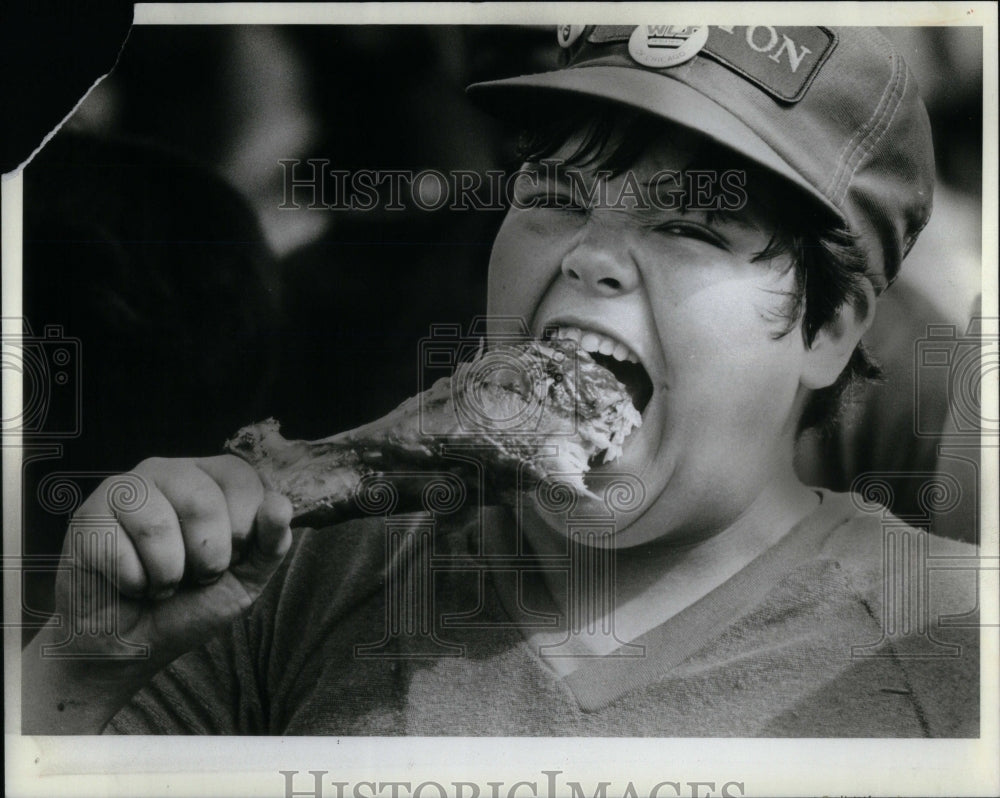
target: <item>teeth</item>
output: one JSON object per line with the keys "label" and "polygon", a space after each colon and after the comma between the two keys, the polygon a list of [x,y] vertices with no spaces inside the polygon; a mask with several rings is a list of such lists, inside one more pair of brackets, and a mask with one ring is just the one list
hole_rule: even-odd
{"label": "teeth", "polygon": [[570,340],[576,342],[584,350],[592,353],[596,352],[613,357],[617,360],[638,363],[640,359],[628,346],[621,342],[597,332],[589,330],[585,331],[575,327],[565,326],[559,326],[551,336],[553,338]]}

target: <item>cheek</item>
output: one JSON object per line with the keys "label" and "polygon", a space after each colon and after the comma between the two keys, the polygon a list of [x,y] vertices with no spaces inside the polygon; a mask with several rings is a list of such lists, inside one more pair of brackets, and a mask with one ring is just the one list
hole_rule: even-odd
{"label": "cheek", "polygon": [[769,281],[763,281],[758,277],[718,280],[709,285],[696,285],[693,279],[685,290],[674,293],[675,303],[661,307],[658,317],[668,363],[669,381],[688,400],[696,413],[716,416],[715,423],[738,425],[765,423],[769,426],[782,422],[794,403],[804,348],[797,328],[779,338],[786,324],[774,318],[774,311],[783,305],[783,298],[767,291],[774,290]]}
{"label": "cheek", "polygon": [[551,282],[558,273],[562,259],[568,247],[564,236],[530,218],[530,214],[514,210],[509,212],[497,235],[491,252],[488,281],[487,311],[490,316],[520,316],[528,323],[535,308]]}

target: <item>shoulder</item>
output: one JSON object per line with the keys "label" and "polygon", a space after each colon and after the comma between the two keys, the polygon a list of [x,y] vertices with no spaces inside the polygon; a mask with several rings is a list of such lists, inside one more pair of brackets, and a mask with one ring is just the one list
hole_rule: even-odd
{"label": "shoulder", "polygon": [[976,546],[938,536],[905,523],[884,508],[865,503],[861,497],[849,494],[828,494],[829,499],[842,505],[844,518],[828,535],[820,556],[834,560],[842,570],[856,601],[862,604],[877,630],[869,643],[851,647],[851,657],[856,665],[876,661],[890,663],[902,675],[903,690],[915,708],[926,736],[975,736],[978,732],[979,708],[980,626],[979,552]]}
{"label": "shoulder", "polygon": [[938,536],[924,529],[911,526],[881,506],[868,501],[856,494],[824,492],[824,500],[837,508],[839,523],[834,524],[822,545],[821,556],[833,559],[848,573],[855,587],[880,603],[889,587],[918,586],[931,590],[941,612],[967,611],[975,607],[978,593],[978,547],[968,543]]}

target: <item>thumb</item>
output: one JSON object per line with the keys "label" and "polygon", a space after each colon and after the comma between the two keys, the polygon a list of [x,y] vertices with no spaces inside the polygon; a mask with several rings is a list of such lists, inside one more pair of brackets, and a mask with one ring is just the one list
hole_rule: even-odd
{"label": "thumb", "polygon": [[232,572],[254,598],[262,591],[267,582],[280,565],[291,546],[292,536],[290,525],[293,513],[291,502],[281,494],[267,490],[256,514],[253,531],[247,553],[243,561],[231,568]]}

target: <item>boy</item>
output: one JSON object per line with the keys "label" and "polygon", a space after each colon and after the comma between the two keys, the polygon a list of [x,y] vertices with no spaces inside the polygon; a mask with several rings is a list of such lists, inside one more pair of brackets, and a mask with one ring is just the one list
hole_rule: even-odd
{"label": "boy", "polygon": [[[568,63],[563,70],[475,87],[529,120],[525,167],[491,256],[488,305],[492,318],[523,318],[533,334],[572,338],[580,347],[641,365],[627,382],[644,420],[617,463],[595,466],[590,475],[613,515],[583,517],[557,496],[471,512],[463,524],[447,518],[372,519],[304,533],[293,545],[288,500],[266,491],[250,467],[233,457],[143,461],[133,473],[149,493],[132,511],[115,510],[111,480],[80,507],[76,520],[117,516],[115,560],[101,563],[80,551],[72,563],[113,582],[115,591],[74,596],[69,574],[57,585],[59,612],[94,626],[116,613],[117,632],[72,638],[58,660],[40,653],[66,637],[50,626],[25,650],[24,731],[268,734],[418,734],[730,736],[975,736],[978,732],[978,647],[974,626],[901,637],[883,619],[883,516],[860,514],[852,498],[807,488],[791,469],[796,435],[830,418],[846,385],[875,371],[859,343],[887,286],[929,215],[933,166],[927,120],[912,77],[889,43],[870,30],[565,26],[558,33]],[[931,621],[974,608],[972,572],[954,572],[933,583]],[[973,549],[933,540],[934,553],[972,557]],[[616,479],[632,492],[625,498],[611,490]]]}

